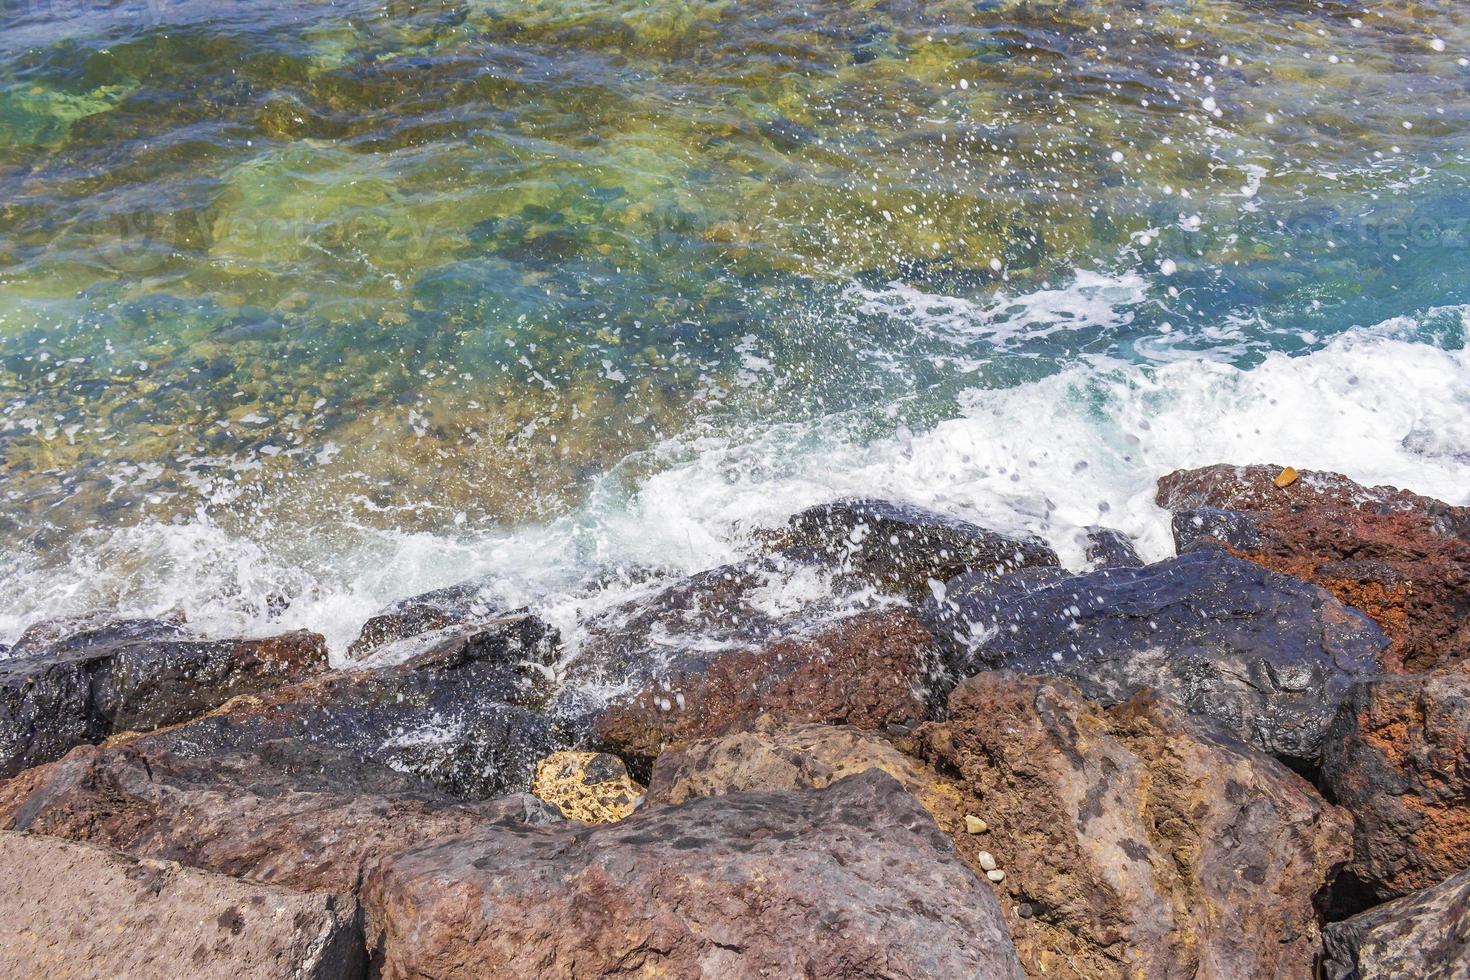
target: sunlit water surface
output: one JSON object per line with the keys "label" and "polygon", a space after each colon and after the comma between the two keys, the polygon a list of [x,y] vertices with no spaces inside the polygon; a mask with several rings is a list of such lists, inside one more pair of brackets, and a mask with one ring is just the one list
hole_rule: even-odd
{"label": "sunlit water surface", "polygon": [[752,530],[840,494],[889,495],[1046,536],[1075,562],[1078,527],[1105,522],[1137,535],[1150,557],[1170,549],[1151,483],[1170,468],[1220,461],[1288,461],[1470,502],[1470,8],[1452,0],[1357,3],[1217,0],[883,2],[502,0],[413,2],[0,2],[0,641],[37,617],[99,607],[154,612],[178,606],[210,629],[322,628],[338,651],[383,601],[482,574],[509,604],[532,603],[575,638],[577,617],[630,594],[624,580],[703,569],[747,551]]}

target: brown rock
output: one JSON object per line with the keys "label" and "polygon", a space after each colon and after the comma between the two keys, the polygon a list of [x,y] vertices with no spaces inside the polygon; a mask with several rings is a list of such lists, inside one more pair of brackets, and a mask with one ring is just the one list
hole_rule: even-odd
{"label": "brown rock", "polygon": [[25,834],[0,832],[0,892],[6,896],[6,928],[0,932],[0,972],[3,976],[148,980],[268,978],[320,980],[361,976],[364,967],[362,935],[356,902],[335,895],[307,894],[188,869],[168,861],[140,860],[111,850]]}
{"label": "brown rock", "polygon": [[1219,466],[1172,473],[1159,481],[1157,503],[1175,513],[1175,539],[1181,551],[1212,540],[1236,554],[1283,573],[1316,582],[1346,603],[1367,612],[1394,641],[1384,660],[1386,668],[1420,670],[1470,657],[1470,510],[1390,487],[1364,487],[1336,473],[1303,471],[1297,481],[1283,488],[1273,482],[1279,466]]}
{"label": "brown rock", "polygon": [[540,761],[530,790],[534,796],[557,807],[564,817],[591,824],[612,823],[631,815],[645,793],[644,788],[631,779],[623,762],[616,757],[605,753],[560,751]]}
{"label": "brown rock", "polygon": [[932,661],[932,635],[907,609],[862,614],[837,623],[809,639],[782,640],[758,651],[734,651],[720,656],[701,670],[691,670],[648,684],[628,701],[610,706],[598,721],[598,735],[614,752],[640,765],[649,765],[664,747],[749,725],[765,712],[784,722],[819,722],[873,729],[923,718],[926,712],[928,676]]}
{"label": "brown rock", "polygon": [[264,758],[247,754],[191,760],[131,744],[111,748],[79,747],[61,761],[33,769],[0,785],[0,829],[20,830],[113,847],[139,857],[165,858],[214,872],[253,878],[303,891],[354,892],[366,871],[385,855],[451,835],[468,833],[492,821],[542,822],[560,819],[554,809],[524,795],[478,804],[460,804],[390,769],[358,762],[338,751],[307,751],[290,743],[265,747]]}
{"label": "brown rock", "polygon": [[1386,677],[1352,687],[1328,733],[1321,776],[1323,788],[1353,815],[1356,830],[1352,873],[1380,901],[1433,885],[1470,866],[1470,672],[1458,669],[1435,674]]}
{"label": "brown rock", "polygon": [[953,817],[963,803],[959,792],[949,783],[875,733],[850,727],[808,724],[780,726],[767,716],[760,719],[752,730],[692,742],[661,754],[655,763],[646,804],[680,804],[694,798],[754,790],[765,791],[822,788],[848,776],[877,768],[898,780],[940,823],[941,828],[954,835]]}
{"label": "brown rock", "polygon": [[1470,871],[1466,871],[1432,888],[1416,892],[1324,928],[1323,980],[1396,980],[1431,977],[1437,980],[1470,980]]}
{"label": "brown rock", "polygon": [[1321,800],[1310,785],[1279,763],[1145,692],[1107,710],[1088,704],[1068,681],[988,672],[962,682],[950,697],[950,721],[925,725],[915,736],[920,754],[954,778],[967,798],[953,820],[982,808],[991,826],[983,844],[1007,874],[1000,888],[1011,897],[1002,904],[1027,973],[1052,977],[1310,977],[1319,934],[1312,899],[1348,854],[1350,825],[1346,814]]}
{"label": "brown rock", "polygon": [[384,914],[384,977],[541,977],[648,976],[727,978],[794,976],[832,978],[954,977],[1021,978],[1021,973],[989,887],[976,880],[919,804],[892,777],[870,770],[821,790],[736,794],[641,810],[620,823],[591,828],[531,829],[492,828],[403,854],[371,874],[364,896]]}

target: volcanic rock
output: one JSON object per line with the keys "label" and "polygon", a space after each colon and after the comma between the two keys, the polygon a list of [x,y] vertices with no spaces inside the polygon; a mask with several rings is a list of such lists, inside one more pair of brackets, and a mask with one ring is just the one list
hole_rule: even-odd
{"label": "volcanic rock", "polygon": [[407,662],[386,667],[335,672],[258,695],[236,699],[212,713],[182,725],[138,737],[137,743],[195,759],[256,750],[263,744],[289,738],[332,748],[418,776],[457,797],[474,800],[529,788],[536,760],[562,747],[567,736],[539,709],[549,697],[553,631],[534,616],[509,616],[450,637]]}
{"label": "volcanic rock", "polygon": [[[1349,816],[1323,801],[1303,778],[1217,728],[1148,693],[1106,709],[1088,703],[1068,681],[995,672],[964,680],[950,696],[950,720],[926,725],[914,735],[919,754],[951,777],[963,795],[956,817],[983,808],[990,825],[983,847],[1004,870],[1008,922],[1029,975],[1054,977],[1210,976],[1215,977],[1310,977],[1318,939],[1314,896],[1349,854]],[[1030,916],[1011,913],[1025,905]]]}
{"label": "volcanic rock", "polygon": [[1317,762],[1324,733],[1349,685],[1380,670],[1376,655],[1387,646],[1387,638],[1365,615],[1346,607],[1318,587],[1213,550],[1194,553],[1139,569],[1109,569],[1068,578],[1043,569],[993,580],[964,576],[948,583],[943,600],[931,597],[920,613],[934,628],[958,676],[996,668],[1070,677],[1091,699],[1114,704],[1147,687],[1221,724],[1247,742],[1310,769]]}
{"label": "volcanic rock", "polygon": [[1025,567],[1058,565],[1058,559],[1052,549],[1037,537],[1016,537],[981,528],[971,522],[911,505],[878,500],[856,499],[818,505],[792,516],[785,532],[775,537],[776,548],[793,554],[814,553],[839,562],[843,568],[883,590],[902,594],[916,601],[928,594],[931,580],[941,583],[967,571],[984,572],[996,576]]}
{"label": "volcanic rock", "polygon": [[810,638],[781,640],[757,651],[738,650],[717,656],[707,663],[698,657],[682,670],[646,684],[630,698],[607,707],[597,722],[597,735],[607,747],[640,768],[648,766],[665,746],[747,726],[765,712],[782,721],[848,724],[871,729],[925,718],[934,663],[933,636],[907,609],[863,613],[831,625]]}
{"label": "volcanic rock", "polygon": [[263,639],[205,640],[190,636],[174,623],[151,621],[115,621],[99,624],[32,627],[0,665],[0,777],[9,777],[28,767],[56,759],[77,744],[97,742],[116,731],[149,729],[180,722],[210,710],[237,695],[262,692],[325,671],[328,656],[323,637],[301,631]]}
{"label": "volcanic rock", "polygon": [[499,607],[498,599],[482,582],[472,580],[394,602],[364,624],[357,638],[347,649],[347,658],[352,661],[360,661],[379,653],[383,648],[404,640],[453,627],[487,623],[506,614]]}
{"label": "volcanic rock", "polygon": [[737,794],[692,800],[685,806],[644,808],[620,823],[588,828],[491,828],[407,852],[380,865],[364,886],[365,901],[382,911],[386,976],[590,976],[627,975],[695,977],[811,976],[829,978],[1022,977],[990,887],[977,881],[920,805],[886,774],[870,771],[819,790]]}
{"label": "volcanic rock", "polygon": [[0,827],[104,845],[141,857],[167,858],[197,868],[274,883],[301,891],[354,893],[365,874],[381,857],[444,837],[467,833],[491,822],[544,823],[561,820],[555,808],[524,794],[478,803],[462,803],[405,774],[330,749],[307,746],[292,740],[263,745],[259,754],[233,754],[193,760],[133,743],[114,747],[82,746],[60,761],[32,769],[0,786]]}
{"label": "volcanic rock", "polygon": [[1327,794],[1352,813],[1355,823],[1355,853],[1351,873],[1381,901],[1436,884],[1470,866],[1470,673],[1459,669],[1435,674],[1384,677],[1355,685],[1349,692],[1326,738],[1321,779]]}
{"label": "volcanic rock", "polygon": [[631,814],[644,796],[644,788],[631,779],[622,760],[605,753],[564,751],[554,753],[538,763],[531,791],[537,798],[555,806],[563,816],[591,824],[616,822]]}
{"label": "volcanic rock", "polygon": [[1298,481],[1282,489],[1271,481],[1280,468],[1213,466],[1170,474],[1159,481],[1157,503],[1175,513],[1174,530],[1179,551],[1215,545],[1280,572],[1320,584],[1346,604],[1364,610],[1394,641],[1383,661],[1390,670],[1421,670],[1470,658],[1470,510],[1390,487],[1364,487],[1337,473],[1304,471]]}
{"label": "volcanic rock", "polygon": [[362,932],[356,902],[340,896],[302,893],[185,868],[170,861],[142,860],[106,849],[20,833],[0,832],[0,890],[5,894],[7,926],[0,934],[0,974],[9,977],[84,977],[159,980],[258,977],[342,980],[361,976],[364,968]]}
{"label": "volcanic rock", "polygon": [[1413,893],[1325,927],[1321,976],[1326,980],[1393,980],[1434,977],[1438,980],[1467,980],[1470,976],[1470,871],[1465,871],[1434,887]]}

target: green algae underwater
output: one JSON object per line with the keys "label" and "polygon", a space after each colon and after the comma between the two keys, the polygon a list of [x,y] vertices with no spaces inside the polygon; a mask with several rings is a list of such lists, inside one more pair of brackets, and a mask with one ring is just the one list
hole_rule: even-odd
{"label": "green algae underwater", "polygon": [[0,578],[2,640],[38,616],[104,605],[156,611],[183,602],[193,617],[239,625],[359,617],[382,601],[471,574],[500,574],[509,599],[551,603],[635,565],[689,570],[736,554],[754,525],[838,492],[904,495],[1062,539],[1083,523],[1111,520],[1158,548],[1162,531],[1140,494],[1158,468],[1235,452],[1367,471],[1458,502],[1470,494],[1470,390],[1463,344],[1470,293],[1470,10],[1455,2],[1253,2],[1249,0],[609,2],[39,2],[0,0]]}

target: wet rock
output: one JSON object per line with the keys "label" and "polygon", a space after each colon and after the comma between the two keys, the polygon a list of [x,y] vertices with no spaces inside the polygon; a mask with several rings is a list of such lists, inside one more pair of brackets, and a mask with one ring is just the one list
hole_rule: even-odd
{"label": "wet rock", "polygon": [[1388,669],[1424,670],[1470,657],[1470,510],[1390,487],[1364,487],[1337,473],[1302,471],[1299,480],[1284,488],[1273,483],[1279,466],[1213,467],[1173,473],[1159,481],[1157,501],[1175,514],[1174,534],[1180,551],[1214,544],[1279,572],[1317,583],[1348,605],[1364,610],[1394,641],[1384,660]]}
{"label": "wet rock", "polygon": [[635,695],[605,709],[595,728],[602,743],[638,767],[646,767],[667,746],[748,725],[765,712],[783,721],[848,724],[871,729],[923,719],[927,712],[929,678],[934,665],[933,636],[907,609],[861,614],[836,623],[808,638],[777,641],[760,650],[727,652],[706,663],[698,657],[684,669],[644,685]]}
{"label": "wet rock", "polygon": [[365,623],[356,639],[347,649],[347,659],[358,662],[375,654],[385,647],[404,640],[452,627],[485,623],[504,615],[497,597],[480,581],[468,581],[394,602]]}
{"label": "wet rock", "polygon": [[1022,977],[991,890],[976,880],[919,804],[891,776],[869,771],[820,790],[736,794],[641,810],[620,823],[597,827],[556,829],[492,828],[408,852],[382,864],[369,878],[364,896],[384,917],[385,976],[603,976],[615,974],[742,977],[795,975],[846,978],[910,976]]}
{"label": "wet rock", "polygon": [[462,803],[411,777],[341,752],[289,740],[261,746],[260,752],[191,759],[133,744],[110,747],[80,746],[61,761],[33,769],[0,786],[0,827],[113,847],[139,857],[169,858],[193,867],[269,882],[302,891],[354,893],[367,870],[384,856],[437,839],[470,832],[490,822],[534,824],[561,820],[554,807],[520,794],[480,803]]}
{"label": "wet rock", "polygon": [[644,788],[631,779],[623,762],[614,756],[604,753],[562,751],[549,756],[538,763],[530,792],[539,799],[556,806],[563,816],[590,824],[611,823],[623,819],[632,813],[643,798]]}
{"label": "wet rock", "polygon": [[14,657],[42,653],[78,652],[94,646],[108,646],[128,642],[190,638],[183,612],[176,610],[155,618],[127,618],[105,609],[37,622],[27,627],[10,651]]}
{"label": "wet rock", "polygon": [[1030,566],[1056,566],[1057,555],[1039,538],[1010,536],[982,528],[973,523],[912,505],[862,499],[844,500],[812,507],[792,517],[785,532],[775,538],[776,547],[787,552],[820,554],[882,590],[900,593],[916,601],[929,594],[931,580],[941,583],[970,570],[998,575]]}
{"label": "wet rock", "polygon": [[1329,795],[1353,814],[1356,830],[1352,874],[1380,901],[1435,884],[1470,866],[1470,695],[1470,673],[1459,669],[1437,674],[1383,677],[1351,688],[1331,728],[1325,744],[1321,781]]}
{"label": "wet rock", "polygon": [[1387,637],[1364,615],[1346,607],[1318,587],[1216,551],[1204,551],[1137,569],[1110,569],[1079,576],[971,581],[964,576],[950,583],[943,603],[931,598],[920,613],[934,627],[958,676],[996,668],[1071,677],[1091,699],[1114,704],[1147,687],[1221,724],[1247,742],[1310,769],[1319,759],[1323,734],[1352,682],[1380,671],[1376,655],[1387,646]]}
{"label": "wet rock", "polygon": [[[1344,812],[1324,802],[1303,778],[1218,729],[1147,693],[1106,709],[1088,703],[1069,681],[995,672],[964,680],[950,696],[950,720],[926,725],[914,737],[921,756],[951,776],[963,796],[960,813],[983,806],[992,824],[984,846],[1005,871],[1006,915],[1028,975],[1054,977],[1212,976],[1221,977],[1310,977],[1318,940],[1314,896],[1348,855],[1351,823]],[[1034,914],[1025,920],[1013,911],[1024,901]]]}
{"label": "wet rock", "polygon": [[126,977],[141,980],[259,977],[329,980],[361,977],[364,967],[362,934],[356,902],[340,896],[302,893],[258,883],[244,882],[183,867],[170,861],[140,860],[111,850],[25,834],[0,831],[0,889],[6,896],[7,927],[0,936],[0,974],[15,977]]}
{"label": "wet rock", "polygon": [[1085,556],[1089,569],[1094,570],[1106,568],[1134,568],[1143,567],[1144,563],[1138,555],[1131,539],[1120,531],[1103,527],[1090,527],[1085,530],[1086,543]]}
{"label": "wet rock", "polygon": [[196,759],[255,750],[267,743],[287,738],[332,748],[420,777],[458,798],[476,799],[528,789],[537,760],[564,746],[566,735],[539,709],[549,696],[554,630],[533,616],[510,616],[448,638],[405,663],[386,667],[335,672],[254,696],[236,699],[212,713],[176,727],[138,737],[139,744]]}
{"label": "wet rock", "polygon": [[825,563],[809,559],[765,557],[714,568],[683,579],[643,599],[628,602],[585,621],[577,655],[567,667],[567,679],[574,685],[596,682],[640,685],[678,673],[698,673],[723,654],[761,648],[781,638],[817,628],[821,623],[872,605],[870,599],[858,594],[860,585]]}
{"label": "wet rock", "polygon": [[878,735],[851,727],[811,724],[783,725],[766,715],[751,730],[698,740],[658,756],[648,790],[647,805],[680,804],[694,798],[739,792],[823,788],[851,775],[877,768],[898,780],[940,823],[941,829],[953,833],[951,815],[960,805],[959,793],[940,777]]}
{"label": "wet rock", "polygon": [[11,656],[0,661],[0,777],[11,776],[29,766],[56,759],[75,745],[99,741],[116,731],[153,729],[195,717],[238,695],[264,691],[325,671],[328,659],[324,640],[319,634],[299,632],[261,639],[205,640],[191,637],[172,624],[149,621],[127,621],[77,629],[46,632],[28,631]]}
{"label": "wet rock", "polygon": [[1434,887],[1415,892],[1324,928],[1324,944],[1321,975],[1325,980],[1397,980],[1410,977],[1433,977],[1445,980],[1465,980],[1470,977],[1470,871],[1465,871]]}

